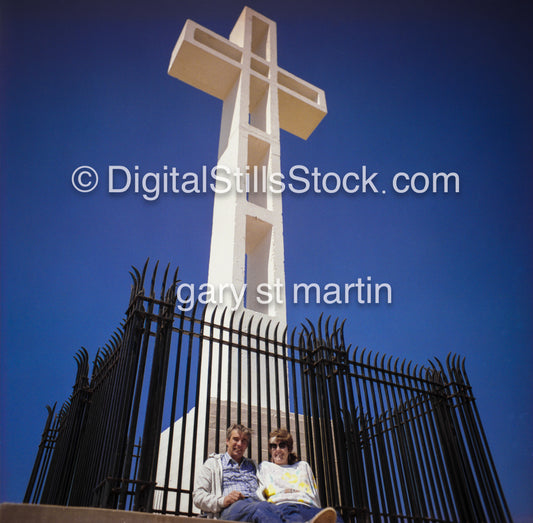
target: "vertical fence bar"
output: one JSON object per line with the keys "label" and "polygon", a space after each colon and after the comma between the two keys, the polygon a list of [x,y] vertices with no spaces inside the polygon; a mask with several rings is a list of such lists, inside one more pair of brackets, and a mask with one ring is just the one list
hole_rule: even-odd
{"label": "vertical fence bar", "polygon": [[433,467],[430,459],[433,458],[433,454],[428,452],[427,441],[427,434],[424,424],[426,417],[424,410],[425,395],[419,386],[418,382],[414,382],[413,377],[410,370],[411,366],[411,362],[409,362],[403,384],[408,387],[418,388],[416,397],[411,399],[412,405],[412,410],[415,421],[416,429],[416,444],[419,454],[419,467],[423,478],[428,508],[426,516],[433,515],[438,518],[442,518],[442,514],[439,505],[439,500],[436,489],[436,481],[432,471]]}
{"label": "vertical fence bar", "polygon": [[[299,352],[299,347],[295,347],[295,336],[296,332],[294,328],[291,333],[288,352],[290,353],[290,367],[292,383],[292,395],[293,407],[295,418],[295,439],[297,449],[302,449],[302,444],[300,430],[300,406],[303,401],[304,387],[302,370],[302,358]],[[297,369],[299,372],[299,381],[297,378]],[[298,358],[296,355],[296,351],[298,351]],[[309,459],[308,455],[305,456]]]}
{"label": "vertical fence bar", "polygon": [[[257,455],[260,456],[261,454],[262,427],[261,418],[262,401],[261,400],[261,356],[259,346],[260,331],[262,322],[262,317],[257,323],[255,331],[255,340],[256,344],[255,349],[256,375],[256,405],[257,403],[256,421],[257,433],[255,437],[257,448]],[[252,334],[253,317],[250,317],[247,332]],[[250,345],[251,347],[254,343],[250,341],[250,334],[248,338]],[[249,458],[251,455],[251,448],[249,448]],[[252,425],[253,427],[253,420]]]}
{"label": "vertical fence bar", "polygon": [[[445,506],[445,511],[446,519],[454,521],[458,520],[455,500],[450,485],[451,479],[446,468],[444,454],[444,450],[440,442],[438,434],[438,414],[435,409],[435,380],[438,383],[438,375],[434,369],[427,369],[421,368],[419,376],[424,389],[427,391],[426,398],[428,413],[427,419],[433,450],[433,455],[436,456],[438,466],[435,469],[435,474],[442,486],[442,499]],[[441,388],[439,384],[437,387],[437,396],[442,395]]]}
{"label": "vertical fence bar", "polygon": [[[189,394],[192,371],[191,365],[194,342],[193,332],[194,328],[194,324],[198,302],[196,302],[191,312],[190,324],[190,328],[188,332],[187,347],[187,354],[185,366],[185,376],[182,401],[181,424],[181,432],[178,437],[179,447],[178,478],[182,478],[184,474],[184,466],[186,454],[186,445],[188,442],[187,433]],[[184,490],[181,486],[176,494],[176,507],[175,512],[180,513],[181,503],[181,494]],[[181,360],[182,334],[180,328],[178,343],[179,349],[178,356],[180,362]],[[180,316],[180,327],[183,327],[184,313],[183,311]],[[168,473],[170,473],[170,460],[167,466]],[[198,369],[201,369],[199,364]],[[171,423],[173,426],[173,419]]]}
{"label": "vertical fence bar", "polygon": [[356,406],[356,395],[354,391],[353,382],[357,382],[358,376],[356,365],[355,356],[358,351],[356,346],[351,357],[347,351],[348,361],[348,368],[349,372],[347,382],[347,392],[348,400],[353,419],[353,435],[354,445],[353,449],[354,455],[354,479],[351,484],[352,494],[354,502],[350,516],[355,516],[357,523],[368,523],[370,520],[369,502],[368,501],[362,449],[362,440],[359,421],[361,410],[359,402]]}
{"label": "vertical fence bar", "polygon": [[[252,396],[253,392],[252,385],[252,381],[250,378],[252,375],[252,354],[248,351],[246,355],[246,361],[248,374],[247,385],[247,397],[248,401],[247,416],[246,426],[250,428],[252,427]],[[249,336],[245,336],[247,342],[249,343]],[[244,313],[240,319],[244,320]],[[251,330],[246,330],[248,334]]]}
{"label": "vertical fence bar", "polygon": [[[209,437],[211,414],[211,407],[212,367],[211,363],[213,359],[213,330],[214,328],[216,308],[212,307],[210,310],[210,317],[208,323],[208,327],[209,335],[207,339],[208,345],[208,353],[207,360],[209,363],[207,366],[206,391],[206,420],[207,425],[204,437],[203,455],[202,457],[203,461],[207,458],[209,443]],[[203,348],[206,341],[206,329],[202,329],[200,335],[200,343]],[[198,371],[201,372],[201,368],[203,364],[203,360],[200,360]],[[206,306],[205,313],[206,315],[208,310]]]}
{"label": "vertical fence bar", "polygon": [[40,471],[32,501],[32,503],[40,503],[43,486],[46,479],[52,457],[54,452],[56,439],[57,439],[58,428],[60,420],[57,414],[51,425],[48,439],[45,445],[45,450],[42,461],[43,464]]}
{"label": "vertical fence bar", "polygon": [[171,341],[174,310],[177,298],[175,290],[176,277],[165,296],[165,287],[168,270],[168,266],[163,279],[161,295],[160,313],[155,341],[144,425],[134,508],[136,511],[151,512],[152,508],[155,483],[157,461],[162,423],[163,407],[167,375],[168,364]]}
{"label": "vertical fence bar", "polygon": [[[282,368],[283,390],[285,401],[284,410],[285,408],[285,426],[290,433],[291,431],[290,395],[290,387],[289,383],[290,381],[289,375],[290,363],[287,348],[287,328],[285,325],[282,335],[281,354]],[[296,415],[295,425],[298,425],[298,420]],[[298,454],[301,456],[299,446],[298,449]],[[296,384],[294,383],[292,388],[296,388]]]}
{"label": "vertical fence bar", "polygon": [[[195,465],[196,465],[195,457],[197,453],[197,440],[199,417],[199,410],[198,399],[200,398],[201,376],[201,363],[203,360],[204,343],[200,334],[198,344],[199,348],[198,353],[198,369],[196,379],[196,407],[194,411],[192,447],[191,452],[191,465],[189,477],[189,486],[190,494],[188,497],[188,505],[187,514],[192,514],[193,506],[193,498],[192,494],[194,486]],[[200,322],[200,333],[204,332],[207,307],[204,307]],[[209,412],[207,409],[207,415],[205,420],[203,429],[206,434],[209,432]],[[194,328],[194,323],[191,319],[191,337],[193,336]],[[207,394],[206,402],[209,406],[209,394]],[[181,452],[186,451],[183,447]]]}
{"label": "vertical fence bar", "polygon": [[[44,451],[50,439],[50,428],[53,418],[56,406],[56,404],[54,404],[53,408],[49,406],[46,407],[48,413],[38,449],[37,455],[33,467],[23,501],[25,503],[29,503],[31,499],[31,495],[34,490],[36,480],[39,474],[39,470],[43,471],[44,469],[42,461]],[[39,491],[37,489],[33,499],[37,499]]]}
{"label": "vertical fence bar", "polygon": [[227,310],[226,307],[221,314],[220,325],[217,330],[218,334],[218,338],[216,344],[218,355],[218,374],[216,384],[216,415],[215,438],[215,451],[216,453],[220,452],[219,441],[219,436],[221,428],[220,419],[221,399],[220,401],[221,395],[222,369],[223,369],[222,359],[224,352],[224,343],[223,341],[224,335],[222,326],[225,324],[225,317]]}
{"label": "vertical fence bar", "polygon": [[[245,349],[242,342],[244,315],[242,312],[239,316],[239,325],[237,331],[236,341],[237,351],[237,384],[238,382],[237,391],[237,401],[236,424],[242,424],[242,402],[243,404],[242,395],[242,369],[243,353]],[[251,379],[250,378],[250,374],[248,374],[247,380]],[[249,398],[247,398],[247,402],[250,403]]]}
{"label": "vertical fence bar", "polygon": [[[132,326],[130,327],[131,331],[128,336],[133,338],[131,346],[132,350],[131,358],[136,360],[136,365],[132,369],[132,374],[136,369],[135,389],[131,411],[129,427],[125,453],[124,465],[122,471],[121,478],[136,478],[136,472],[132,474],[131,467],[133,458],[135,443],[137,436],[137,428],[141,402],[150,335],[154,304],[154,300],[149,300],[144,321],[144,327],[142,327],[144,307],[141,299],[137,299],[132,312],[131,318]],[[118,504],[119,509],[125,508],[129,485],[126,481],[122,486]],[[153,277],[154,279],[157,268],[157,265]]]}
{"label": "vertical fence bar", "polygon": [[404,374],[404,366],[405,362],[403,360],[399,371],[398,368],[398,358],[395,362],[391,379],[397,392],[398,402],[398,410],[400,418],[402,422],[399,428],[399,433],[402,440],[404,450],[406,474],[408,478],[408,484],[410,488],[410,496],[414,521],[420,522],[426,513],[424,494],[424,490],[421,482],[418,466],[420,462],[420,457],[417,453],[418,449],[413,421],[412,414],[409,408],[410,392],[402,381]]}
{"label": "vertical fence bar", "polygon": [[232,376],[231,376],[233,357],[233,325],[235,314],[235,310],[233,310],[230,316],[229,320],[229,324],[227,328],[228,341],[227,342],[227,358],[226,397],[226,414],[225,418],[226,422],[225,424],[227,428],[232,422],[231,407],[232,382],[231,381]]}
{"label": "vertical fence bar", "polygon": [[[512,518],[494,463],[479,414],[474,396],[466,405],[471,422],[470,426],[473,437],[477,439],[477,446],[483,466],[486,471],[487,488],[491,491],[494,502],[494,508],[492,513],[489,517],[497,520],[511,522]],[[472,389],[465,368],[465,362],[463,357],[461,368],[457,368],[457,373],[461,383],[465,385],[470,392]]]}
{"label": "vertical fence bar", "polygon": [[[377,445],[373,445],[379,430],[377,413],[373,414],[371,398],[373,394],[372,368],[370,364],[371,352],[368,353],[366,362],[364,361],[366,348],[362,350],[360,357],[359,365],[361,370],[362,379],[356,381],[361,415],[361,420],[363,423],[363,442],[365,469],[367,478],[369,507],[374,521],[377,521],[385,507],[381,506],[379,495],[381,491],[379,487],[379,473],[380,462]],[[386,514],[388,517],[392,514]],[[376,473],[372,472],[376,469]]]}
{"label": "vertical fence bar", "polygon": [[[178,387],[180,374],[180,370],[185,314],[183,309],[178,317],[179,321],[175,368],[174,375],[170,413],[169,416],[169,433],[166,451],[165,469],[163,491],[163,495],[161,505],[161,513],[167,514],[167,508],[170,478],[170,472],[173,454],[174,440],[174,434],[178,396]],[[181,458],[183,455],[183,442],[182,440],[179,453],[181,467]],[[178,512],[179,502],[178,493],[176,493],[176,503],[175,512]],[[185,409],[182,410],[182,419],[184,414]]]}
{"label": "vertical fence bar", "polygon": [[475,516],[469,502],[466,491],[467,487],[462,471],[462,465],[460,455],[456,445],[456,436],[450,416],[450,409],[447,399],[447,395],[443,395],[441,391],[445,390],[445,377],[443,373],[435,369],[433,375],[434,379],[433,388],[436,393],[432,395],[435,417],[435,426],[440,445],[443,451],[443,460],[446,472],[450,479],[450,485],[454,503],[458,519],[462,521],[475,521]]}
{"label": "vertical fence bar", "polygon": [[[396,514],[398,513],[393,479],[394,468],[393,455],[390,440],[390,434],[388,418],[383,401],[382,388],[379,384],[377,373],[377,362],[378,354],[375,354],[372,367],[368,367],[368,375],[370,380],[372,380],[372,370],[376,371],[375,385],[370,385],[371,395],[371,406],[373,410],[375,419],[377,449],[375,454],[379,463],[379,470],[376,474],[376,481],[379,481],[378,491],[380,492],[381,512],[390,514],[391,521],[393,522],[397,520]],[[368,357],[368,362],[370,362],[370,353]]]}
{"label": "vertical fence bar", "polygon": [[78,457],[78,448],[85,424],[87,412],[88,364],[88,352],[82,348],[75,356],[77,364],[77,374],[73,392],[70,399],[62,408],[60,414],[61,419],[58,428],[56,444],[40,503],[67,505],[71,491],[73,475]]}
{"label": "vertical fence bar", "polygon": [[[266,430],[267,439],[272,430],[272,426],[271,413],[272,409],[271,392],[270,369],[270,364],[271,360],[270,353],[269,332],[271,321],[269,321],[266,326],[265,333],[265,342],[260,342],[263,347],[261,351],[264,355],[264,362],[266,390],[266,421],[267,425]],[[258,460],[262,455],[262,446],[261,441],[261,437],[258,442]],[[258,329],[257,334],[260,340],[262,336]],[[261,425],[259,417],[258,422],[258,426]]]}

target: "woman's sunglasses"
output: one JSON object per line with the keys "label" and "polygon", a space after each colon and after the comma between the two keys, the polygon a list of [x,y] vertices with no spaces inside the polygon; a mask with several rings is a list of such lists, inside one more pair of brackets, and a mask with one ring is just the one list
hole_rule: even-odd
{"label": "woman's sunglasses", "polygon": [[281,449],[286,449],[287,447],[287,442],[281,441],[283,442],[277,443],[270,443],[269,445],[269,449],[271,450],[275,450],[279,447]]}

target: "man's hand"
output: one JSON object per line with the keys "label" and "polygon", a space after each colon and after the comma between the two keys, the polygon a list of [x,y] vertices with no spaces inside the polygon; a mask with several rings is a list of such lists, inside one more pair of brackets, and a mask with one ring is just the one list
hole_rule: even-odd
{"label": "man's hand", "polygon": [[225,497],[223,503],[225,508],[232,504],[241,499],[244,499],[244,495],[241,492],[237,491],[232,491]]}

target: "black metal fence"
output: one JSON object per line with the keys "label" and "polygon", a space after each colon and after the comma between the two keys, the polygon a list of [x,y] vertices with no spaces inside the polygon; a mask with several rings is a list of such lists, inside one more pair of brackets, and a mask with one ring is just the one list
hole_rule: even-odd
{"label": "black metal fence", "polygon": [[170,278],[168,267],[164,274],[158,299],[155,292],[157,265],[153,272],[148,294],[144,293],[147,264],[142,273],[134,269],[132,290],[125,321],[106,346],[98,351],[89,377],[89,355],[83,348],[74,356],[78,366],[73,393],[57,414],[50,408],[24,502],[80,506],[93,506],[182,515],[198,514],[191,498],[195,472],[210,452],[225,451],[225,428],[232,422],[244,423],[254,430],[249,453],[257,462],[267,458],[266,442],[269,431],[283,425],[294,434],[296,452],[310,463],[317,476],[322,503],[338,508],[346,521],[503,522],[512,520],[491,456],[462,359],[451,355],[443,365],[439,360],[423,368],[345,345],[342,323],[320,320],[291,332],[248,313],[194,306],[189,313],[176,300],[177,272]]}

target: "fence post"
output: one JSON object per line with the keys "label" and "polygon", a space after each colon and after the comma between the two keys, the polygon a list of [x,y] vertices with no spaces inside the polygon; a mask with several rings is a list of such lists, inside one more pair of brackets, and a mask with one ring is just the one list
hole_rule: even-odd
{"label": "fence post", "polygon": [[152,512],[157,463],[162,425],[162,419],[170,348],[173,329],[174,312],[177,299],[176,291],[177,277],[177,270],[174,276],[173,281],[165,295],[165,288],[168,270],[168,266],[162,283],[161,300],[153,357],[142,440],[136,491],[135,495],[134,510],[145,512]]}

